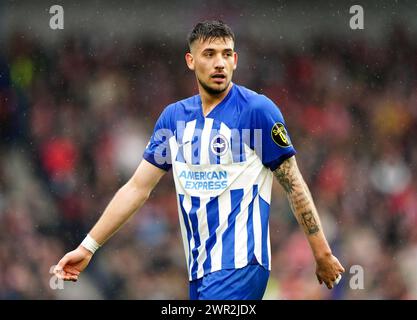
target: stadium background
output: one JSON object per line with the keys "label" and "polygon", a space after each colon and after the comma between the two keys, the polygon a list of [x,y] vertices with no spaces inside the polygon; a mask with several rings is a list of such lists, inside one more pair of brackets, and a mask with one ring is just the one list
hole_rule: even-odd
{"label": "stadium background", "polygon": [[[273,267],[265,299],[417,299],[417,193],[416,174],[417,152],[417,5],[411,1],[344,1],[292,1],[235,2],[214,0],[210,1],[114,1],[100,2],[2,1],[0,7],[0,299],[188,299],[184,254],[180,237],[173,182],[170,174],[164,177],[142,210],[98,252],[77,283],[65,283],[65,290],[52,290],[50,269],[65,252],[76,247],[97,219],[115,192],[130,176],[138,164],[156,119],[166,104],[197,93],[194,77],[185,67],[186,34],[201,19],[220,17],[233,28],[237,38],[236,47],[240,59],[234,81],[268,95],[280,106],[286,118],[302,172],[310,187],[332,248],[347,269],[341,284],[332,292],[318,285],[314,274],[315,264],[304,236],[291,213],[281,188],[274,184],[270,226]],[[350,30],[349,6],[361,3],[365,12],[365,30]],[[64,5],[65,30],[49,29],[49,7],[54,4]],[[349,285],[349,268],[355,264],[364,268],[364,290],[353,290]]]}

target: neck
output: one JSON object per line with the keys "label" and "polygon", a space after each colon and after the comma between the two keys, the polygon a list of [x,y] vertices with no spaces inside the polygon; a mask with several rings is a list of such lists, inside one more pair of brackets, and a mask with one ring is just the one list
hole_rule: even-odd
{"label": "neck", "polygon": [[208,93],[199,83],[199,93],[201,98],[203,115],[206,115],[218,105],[227,95],[231,89],[234,83],[230,82],[226,90],[218,94],[214,94]]}

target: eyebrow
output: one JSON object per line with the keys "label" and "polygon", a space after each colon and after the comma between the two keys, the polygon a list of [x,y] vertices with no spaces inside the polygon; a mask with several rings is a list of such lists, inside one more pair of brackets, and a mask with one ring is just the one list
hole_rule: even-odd
{"label": "eyebrow", "polygon": [[[202,51],[203,53],[206,52],[215,52],[216,50],[212,48],[207,48]],[[224,52],[233,52],[233,49],[231,48],[227,48],[220,51]]]}

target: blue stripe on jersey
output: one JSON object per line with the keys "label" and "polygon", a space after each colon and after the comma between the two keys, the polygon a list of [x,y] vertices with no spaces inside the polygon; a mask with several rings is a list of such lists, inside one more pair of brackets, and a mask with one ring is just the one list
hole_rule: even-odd
{"label": "blue stripe on jersey", "polygon": [[192,207],[189,214],[190,219],[192,227],[192,234],[194,238],[194,247],[192,250],[193,261],[191,271],[192,277],[194,280],[197,276],[198,264],[197,257],[198,259],[198,249],[201,243],[200,242],[200,237],[198,227],[198,223],[197,210],[199,209],[200,205],[200,199],[199,197],[191,196]]}
{"label": "blue stripe on jersey", "polygon": [[236,218],[241,209],[241,203],[244,193],[244,189],[236,189],[230,191],[231,205],[231,212],[228,217],[228,226],[222,237],[222,242],[223,246],[222,253],[222,267],[229,267],[234,266],[235,262],[235,225]]}
{"label": "blue stripe on jersey", "polygon": [[261,219],[262,241],[262,265],[263,265],[268,268],[269,266],[268,247],[268,224],[269,210],[270,206],[260,195],[259,198],[259,204]]}
{"label": "blue stripe on jersey", "polygon": [[253,218],[253,205],[256,198],[258,194],[258,185],[254,185],[252,189],[253,198],[252,199],[248,207],[248,211],[247,230],[248,237],[247,240],[247,258],[249,264],[252,260],[254,256],[254,239]]}
{"label": "blue stripe on jersey", "polygon": [[189,270],[191,267],[191,254],[190,249],[191,231],[190,226],[188,220],[187,214],[183,206],[184,196],[185,195],[179,194],[179,199],[182,216],[185,227],[187,232],[187,236],[189,249],[189,257],[188,262]]}
{"label": "blue stripe on jersey", "polygon": [[207,218],[208,227],[210,236],[207,240],[205,245],[207,256],[205,262],[203,263],[204,273],[205,275],[211,271],[211,251],[213,247],[216,242],[216,230],[219,225],[219,216],[218,197],[211,197],[209,201],[206,206]]}
{"label": "blue stripe on jersey", "polygon": [[197,120],[194,133],[193,132],[192,141],[192,164],[195,165],[199,165],[200,163],[201,145],[202,133],[205,123],[206,122],[202,121]]}

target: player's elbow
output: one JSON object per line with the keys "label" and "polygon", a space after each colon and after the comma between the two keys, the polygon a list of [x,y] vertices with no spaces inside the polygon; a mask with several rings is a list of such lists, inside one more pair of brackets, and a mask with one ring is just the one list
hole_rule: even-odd
{"label": "player's elbow", "polygon": [[151,190],[139,182],[135,178],[131,178],[125,185],[126,186],[122,187],[128,189],[130,193],[134,194],[135,197],[137,202],[142,203],[146,201],[150,197],[151,191]]}

